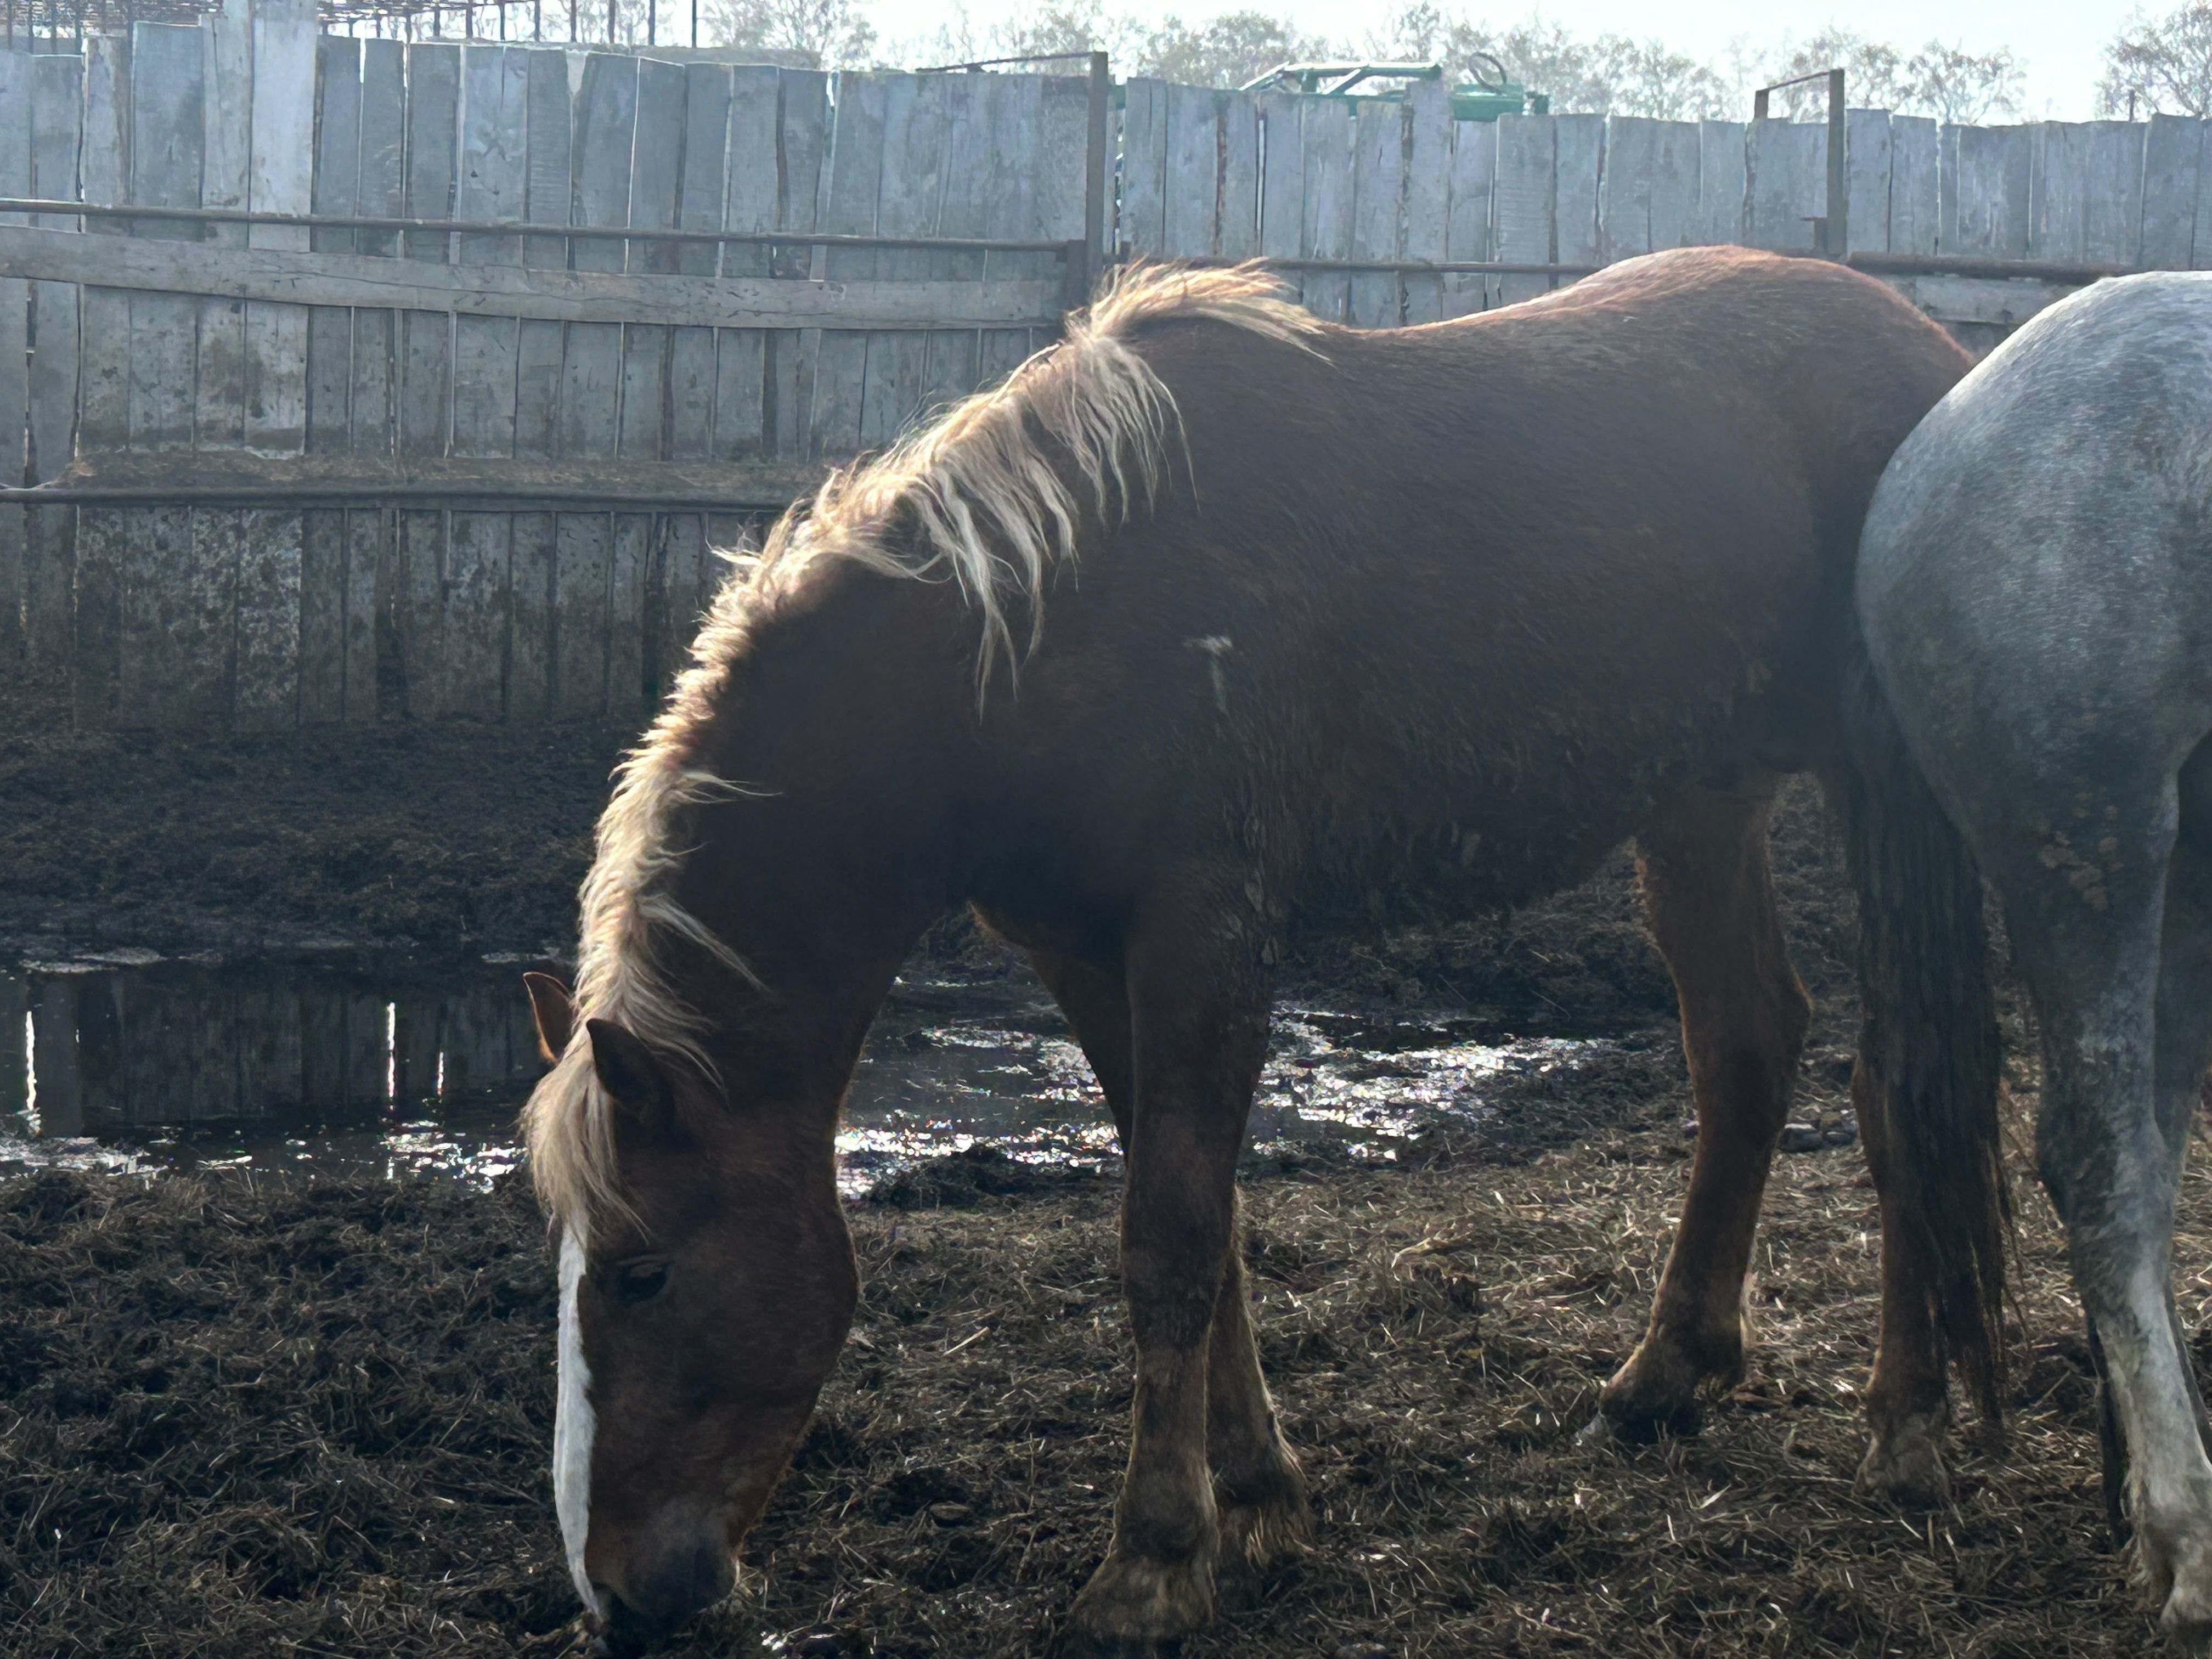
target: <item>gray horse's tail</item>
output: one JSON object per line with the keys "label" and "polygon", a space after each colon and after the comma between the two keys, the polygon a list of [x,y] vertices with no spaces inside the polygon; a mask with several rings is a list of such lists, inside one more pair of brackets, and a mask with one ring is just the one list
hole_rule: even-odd
{"label": "gray horse's tail", "polygon": [[1882,1121],[1862,1126],[1869,1156],[1889,1191],[1885,1217],[1902,1223],[1907,1236],[1892,1243],[1911,1252],[1938,1340],[1940,1358],[1958,1363],[1986,1422],[2001,1419],[2006,1249],[2012,1235],[2009,1193],[2002,1165],[1997,1107],[2002,1054],[1987,969],[1982,884],[1971,850],[1934,795],[1873,672],[1855,625],[1842,678],[1849,758],[1836,789],[1860,907],[1863,1021],[1860,1066],[1874,1072],[1855,1092],[1862,1112],[1879,1111]]}

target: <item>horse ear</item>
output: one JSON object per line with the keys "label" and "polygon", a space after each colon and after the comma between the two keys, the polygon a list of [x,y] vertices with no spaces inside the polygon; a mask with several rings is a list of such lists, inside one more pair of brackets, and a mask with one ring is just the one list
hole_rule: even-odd
{"label": "horse ear", "polygon": [[534,971],[524,973],[523,981],[532,1006],[541,1054],[548,1064],[556,1063],[568,1047],[573,1032],[574,1006],[568,987],[555,975]]}
{"label": "horse ear", "polygon": [[586,1021],[595,1073],[602,1086],[614,1101],[641,1118],[655,1119],[665,1112],[672,1097],[662,1072],[644,1043],[627,1028],[611,1021],[594,1018]]}

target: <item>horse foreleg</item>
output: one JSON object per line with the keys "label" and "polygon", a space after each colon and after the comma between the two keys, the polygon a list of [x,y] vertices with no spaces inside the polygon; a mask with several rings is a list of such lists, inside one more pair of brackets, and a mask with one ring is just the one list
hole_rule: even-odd
{"label": "horse foreleg", "polygon": [[[1250,1099],[1264,1058],[1268,1006],[1266,978],[1249,931],[1224,925],[1219,899],[1207,891],[1156,908],[1156,920],[1133,929],[1127,951],[1133,1097],[1124,1143],[1127,1170],[1122,1220],[1122,1275],[1138,1354],[1131,1453],[1109,1553],[1073,1607],[1066,1650],[1078,1654],[1145,1654],[1204,1626],[1212,1617],[1222,1530],[1207,1457],[1207,1420],[1217,1391],[1209,1382],[1209,1347],[1229,1267],[1235,1219],[1235,1168]],[[1242,1328],[1221,1333],[1232,1358],[1250,1337]]]}
{"label": "horse foreleg", "polygon": [[1708,1379],[1732,1382],[1741,1375],[1747,1341],[1741,1300],[1760,1201],[1776,1141],[1785,1119],[1810,1005],[1788,960],[1772,894],[1766,830],[1776,781],[1764,777],[1734,791],[1687,790],[1638,835],[1639,863],[1650,927],[1677,986],[1684,1046],[1698,1111],[1698,1133],[1680,1223],[1660,1282],[1645,1337],[1601,1396],[1605,1416],[1618,1427],[1638,1431],[1693,1416],[1698,1388]]}
{"label": "horse foreleg", "polygon": [[[1259,1360],[1237,1228],[1235,1220],[1207,1348],[1207,1449],[1213,1473],[1219,1537],[1218,1593],[1240,1602],[1249,1601],[1271,1570],[1302,1553],[1311,1540],[1313,1518],[1298,1462],[1282,1435]],[[1134,1089],[1131,1017],[1125,972],[1046,951],[1031,951],[1033,966],[1063,1011],[1097,1079],[1126,1149],[1130,1141]]]}

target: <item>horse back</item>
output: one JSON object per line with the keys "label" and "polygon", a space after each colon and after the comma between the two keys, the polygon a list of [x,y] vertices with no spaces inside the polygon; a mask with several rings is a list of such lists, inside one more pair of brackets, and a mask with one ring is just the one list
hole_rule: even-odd
{"label": "horse back", "polygon": [[1395,331],[1326,330],[1308,347],[1192,319],[1154,324],[1133,341],[1175,397],[1183,445],[1155,508],[1100,534],[1045,598],[1044,646],[985,725],[1005,757],[983,843],[1028,840],[1105,888],[1140,889],[1148,863],[1215,839],[1257,848],[1291,920],[1409,920],[1514,901],[1577,877],[1684,781],[1753,765],[1809,763],[1834,702],[1827,683],[1860,519],[1889,453],[1967,365],[1948,337],[1879,285],[1835,266],[1729,250],[1694,250],[1630,262],[1542,301],[1439,325]]}

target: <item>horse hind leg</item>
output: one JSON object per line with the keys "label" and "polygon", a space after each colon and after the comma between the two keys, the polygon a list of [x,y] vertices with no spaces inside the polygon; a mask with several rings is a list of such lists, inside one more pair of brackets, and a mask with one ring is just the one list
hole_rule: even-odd
{"label": "horse hind leg", "polygon": [[2170,1633],[2197,1644],[2212,1634],[2212,1462],[2206,1454],[2203,1412],[2171,1291],[2172,1227],[2181,1164],[2204,1060],[2212,988],[2212,860],[2202,845],[2177,842],[2175,793],[2169,783],[2153,799],[2121,799],[2109,818],[2094,812],[2101,879],[2085,890],[2069,866],[2015,857],[2003,885],[2021,970],[2033,992],[2042,1028],[2045,1073],[2038,1133],[2038,1165],[2066,1231],[2075,1286],[2100,1342],[2105,1379],[2126,1458],[2126,1497],[2138,1573]]}
{"label": "horse hind leg", "polygon": [[1743,1292],[1760,1202],[1810,1017],[1810,1004],[1788,960],[1774,902],[1766,833],[1777,780],[1765,775],[1735,789],[1686,791],[1638,835],[1639,866],[1650,927],[1677,986],[1684,1045],[1698,1111],[1698,1138],[1680,1226],[1660,1282],[1645,1337],[1601,1394],[1602,1413],[1617,1429],[1633,1433],[1693,1420],[1699,1387],[1741,1376],[1746,1346]]}
{"label": "horse hind leg", "polygon": [[[1233,1218],[1231,1239],[1207,1346],[1207,1453],[1212,1473],[1218,1540],[1217,1597],[1231,1608],[1250,1604],[1273,1571],[1307,1552],[1316,1527],[1300,1464],[1282,1433],[1260,1363],[1241,1249],[1241,1221]],[[1066,1017],[1103,1091],[1125,1151],[1130,1143],[1134,1091],[1131,1012],[1123,974],[1055,953],[1033,950],[1030,961]]]}

